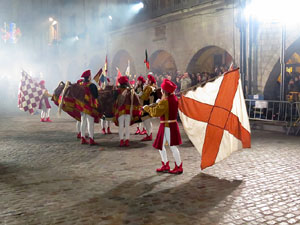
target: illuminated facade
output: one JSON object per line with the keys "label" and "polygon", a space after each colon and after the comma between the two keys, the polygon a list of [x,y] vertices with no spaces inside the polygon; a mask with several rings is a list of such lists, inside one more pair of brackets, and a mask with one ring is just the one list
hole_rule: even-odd
{"label": "illuminated facade", "polygon": [[[137,14],[130,14],[130,5],[140,2],[133,0],[71,0],[28,0],[25,5],[21,0],[0,1],[0,23],[2,24],[6,21],[13,21],[21,29],[22,35],[17,44],[30,48],[34,58],[43,59],[49,68],[44,74],[60,73],[63,80],[67,79],[74,81],[84,69],[89,68],[95,73],[104,63],[106,53],[108,56],[109,76],[116,76],[116,66],[124,73],[130,59],[131,73],[140,74],[146,73],[144,62],[144,51],[147,49],[151,68],[156,73],[169,73],[189,71],[193,73],[213,70],[215,65],[235,63],[243,68],[243,76],[247,94],[264,94],[272,97],[280,71],[279,63],[281,40],[281,28],[279,24],[250,22],[242,19],[242,1],[232,0],[145,0],[143,9]],[[299,70],[297,58],[294,53],[300,53],[298,25],[291,27],[287,27],[286,54],[288,62],[293,55],[292,65],[295,70]],[[49,16],[57,21],[57,26],[50,23]],[[242,26],[247,31],[242,39],[241,32]],[[244,51],[242,46],[241,40],[245,40]],[[244,57],[240,52],[245,52]]]}

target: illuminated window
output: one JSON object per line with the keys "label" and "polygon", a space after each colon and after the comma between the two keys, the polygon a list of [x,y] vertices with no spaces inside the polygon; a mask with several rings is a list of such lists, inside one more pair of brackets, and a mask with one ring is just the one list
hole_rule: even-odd
{"label": "illuminated window", "polygon": [[53,20],[49,26],[49,44],[56,44],[59,40],[59,23],[55,20]]}
{"label": "illuminated window", "polygon": [[11,23],[7,24],[6,21],[1,29],[0,28],[1,34],[1,39],[6,43],[10,43],[14,44],[17,43],[17,42],[21,36],[21,32],[20,30],[15,23]]}

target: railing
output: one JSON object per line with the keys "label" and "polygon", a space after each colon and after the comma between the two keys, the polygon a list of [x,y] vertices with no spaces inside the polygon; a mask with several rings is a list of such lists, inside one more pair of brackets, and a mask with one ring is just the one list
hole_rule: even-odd
{"label": "railing", "polygon": [[261,100],[246,99],[246,103],[248,115],[250,120],[266,122],[275,125],[281,125],[287,128],[287,135],[292,131],[297,135],[300,130],[300,102],[279,101]]}

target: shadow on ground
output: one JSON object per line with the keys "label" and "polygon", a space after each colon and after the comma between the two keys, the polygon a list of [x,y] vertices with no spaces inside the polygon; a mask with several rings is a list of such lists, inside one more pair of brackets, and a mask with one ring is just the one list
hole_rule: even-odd
{"label": "shadow on ground", "polygon": [[[92,218],[98,217],[100,222],[106,221],[106,224],[129,224],[133,225],[150,224],[204,224],[198,222],[205,217],[205,224],[216,224],[218,221],[229,208],[227,203],[223,210],[216,210],[212,216],[209,212],[236,189],[243,181],[229,181],[201,173],[194,177],[188,182],[172,188],[162,190],[155,193],[151,192],[160,182],[167,182],[173,175],[163,175],[161,180],[152,182],[152,177],[145,178],[141,180],[136,180],[126,181],[103,195],[93,197],[87,201],[83,202],[76,206],[81,213],[93,213]],[[223,215],[215,215],[221,211]]]}

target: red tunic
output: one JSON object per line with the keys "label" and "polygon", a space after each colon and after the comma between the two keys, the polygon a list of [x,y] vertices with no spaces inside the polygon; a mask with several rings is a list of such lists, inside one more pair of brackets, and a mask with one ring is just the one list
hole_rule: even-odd
{"label": "red tunic", "polygon": [[[177,122],[164,123],[160,123],[160,125],[157,136],[153,144],[153,147],[157,149],[162,150],[163,145],[164,133],[165,127],[170,127],[170,135],[171,143],[168,144],[171,146],[178,145],[182,144],[182,142],[178,124],[177,120],[178,110],[178,100],[176,96],[172,94],[166,99],[168,100],[163,100],[156,106],[151,109],[151,107],[145,107],[145,111],[149,113],[152,117],[156,117],[160,116],[160,121],[175,121]],[[155,107],[159,108],[160,106],[163,110],[155,110]]]}

